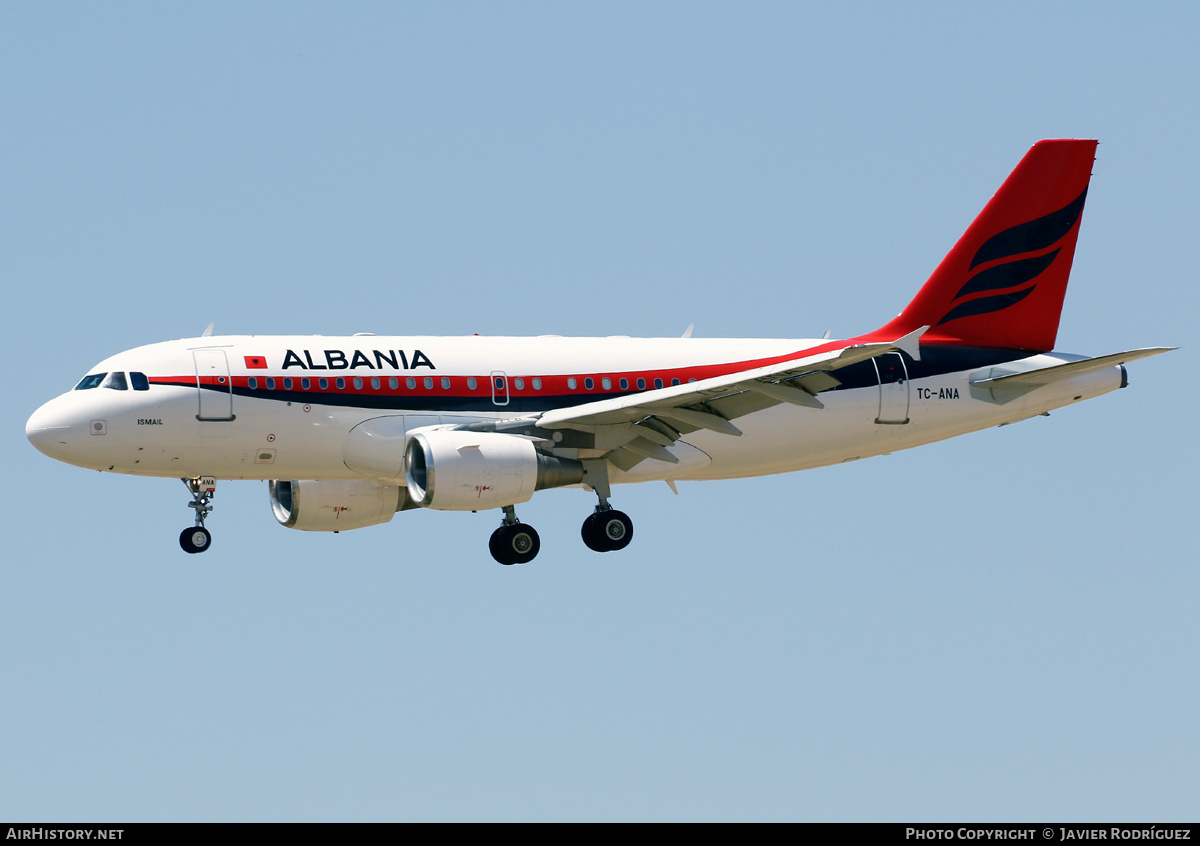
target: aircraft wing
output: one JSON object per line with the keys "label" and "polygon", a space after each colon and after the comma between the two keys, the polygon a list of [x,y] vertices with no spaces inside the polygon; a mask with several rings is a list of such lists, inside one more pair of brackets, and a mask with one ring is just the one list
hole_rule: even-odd
{"label": "aircraft wing", "polygon": [[924,327],[890,343],[855,344],[755,368],[683,384],[546,412],[537,419],[537,427],[547,429],[567,428],[593,432],[607,427],[612,435],[623,429],[622,446],[638,455],[633,464],[645,457],[674,462],[674,457],[665,449],[682,435],[701,428],[736,436],[742,433],[730,420],[784,402],[819,409],[824,407],[815,394],[839,383],[828,374],[846,366],[900,349],[919,359],[919,338],[929,327]]}

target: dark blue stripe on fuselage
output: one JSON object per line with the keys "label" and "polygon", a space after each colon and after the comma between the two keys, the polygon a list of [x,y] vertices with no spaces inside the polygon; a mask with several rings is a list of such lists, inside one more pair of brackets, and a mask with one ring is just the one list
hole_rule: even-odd
{"label": "dark blue stripe on fuselage", "polygon": [[[956,372],[974,370],[1024,358],[1036,354],[1036,351],[941,345],[925,345],[920,348],[921,360],[916,361],[906,353],[898,353],[903,357],[909,380],[937,377]],[[830,374],[842,383],[831,390],[848,390],[878,386],[878,378],[875,366],[871,359],[841,368]]]}

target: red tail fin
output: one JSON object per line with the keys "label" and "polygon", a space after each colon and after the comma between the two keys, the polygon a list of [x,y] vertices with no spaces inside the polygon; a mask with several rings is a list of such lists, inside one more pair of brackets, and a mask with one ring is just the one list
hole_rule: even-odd
{"label": "red tail fin", "polygon": [[1053,350],[1097,143],[1091,140],[1042,140],[1033,146],[899,317],[875,333],[894,339],[927,324],[931,327],[921,343],[947,343],[1044,351]]}

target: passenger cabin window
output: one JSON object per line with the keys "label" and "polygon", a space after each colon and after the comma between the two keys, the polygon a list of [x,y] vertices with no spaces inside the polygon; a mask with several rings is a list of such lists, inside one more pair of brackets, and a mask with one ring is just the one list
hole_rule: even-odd
{"label": "passenger cabin window", "polygon": [[105,379],[100,387],[121,391],[128,390],[127,381],[124,372],[112,372]]}
{"label": "passenger cabin window", "polygon": [[98,374],[92,374],[87,376],[76,386],[75,390],[83,390],[92,389],[98,387],[104,379],[107,373],[100,373]]}
{"label": "passenger cabin window", "polygon": [[144,373],[138,372],[130,372],[129,376],[133,390],[138,391],[144,391],[149,390],[149,384],[148,379]]}

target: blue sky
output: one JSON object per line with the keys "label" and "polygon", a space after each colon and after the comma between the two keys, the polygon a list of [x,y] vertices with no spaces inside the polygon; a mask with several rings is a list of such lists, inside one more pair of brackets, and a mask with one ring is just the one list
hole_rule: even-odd
{"label": "blue sky", "polygon": [[[1200,762],[1194,422],[1200,409],[1185,367],[1196,341],[1197,11],[1183,3],[853,4],[4,4],[0,10],[0,248],[9,375],[0,502],[6,549],[0,573],[0,818],[64,820],[492,820],[496,819],[1155,820],[1194,818]],[[210,553],[185,557],[175,543],[190,514],[179,482],[98,474],[49,461],[24,440],[24,419],[109,354],[148,342],[198,334],[212,320],[220,333],[636,334],[807,338],[872,330],[898,312],[1030,145],[1044,136],[1101,139],[1058,346],[1089,355],[1160,344],[1184,349],[1131,366],[1131,388],[1043,418],[853,465],[765,479],[619,488],[614,499],[638,527],[627,551],[598,557],[577,536],[593,499],[581,490],[542,493],[519,512],[542,533],[543,552],[532,566],[502,569],[485,553],[495,514],[404,513],[387,525],[328,537],[286,531],[272,520],[263,483],[220,485]]]}

